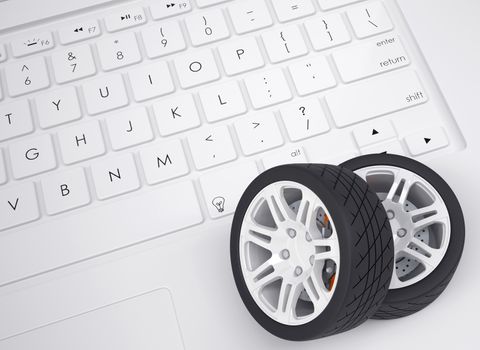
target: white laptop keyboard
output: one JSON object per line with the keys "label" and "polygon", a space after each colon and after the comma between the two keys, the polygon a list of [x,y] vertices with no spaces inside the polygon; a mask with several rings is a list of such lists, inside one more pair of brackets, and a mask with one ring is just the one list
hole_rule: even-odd
{"label": "white laptop keyboard", "polygon": [[[263,169],[287,162],[326,161],[337,162],[359,154],[386,151],[417,156],[452,146],[451,134],[447,130],[448,118],[432,115],[417,124],[411,120],[434,104],[390,11],[392,2],[347,0],[184,0],[176,1],[141,1],[62,22],[43,25],[40,29],[0,38],[0,265],[11,265],[19,255],[33,256],[31,265],[1,270],[0,284],[194,225],[232,213],[245,186]],[[117,216],[126,209],[131,210],[132,234],[115,234],[116,225],[129,226]],[[96,215],[106,230],[90,239],[92,215]],[[63,252],[53,257],[46,241]],[[46,236],[34,234],[39,226]]]}

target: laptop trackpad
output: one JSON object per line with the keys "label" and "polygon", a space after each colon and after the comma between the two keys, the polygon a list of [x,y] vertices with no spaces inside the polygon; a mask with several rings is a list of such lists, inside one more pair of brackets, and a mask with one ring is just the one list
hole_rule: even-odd
{"label": "laptop trackpad", "polygon": [[184,349],[171,296],[167,289],[159,289],[106,306],[26,333],[0,342],[0,348],[7,350],[44,349],[55,350],[103,350],[107,349],[124,350],[131,350],[135,349],[150,350],[168,349],[177,350]]}

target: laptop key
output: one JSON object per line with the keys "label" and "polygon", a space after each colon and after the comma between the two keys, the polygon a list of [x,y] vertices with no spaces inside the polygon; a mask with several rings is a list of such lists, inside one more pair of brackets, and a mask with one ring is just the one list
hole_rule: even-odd
{"label": "laptop key", "polygon": [[[4,62],[7,58],[7,54],[5,48],[6,47],[2,44],[0,44],[0,62]],[[1,94],[0,96],[1,98]]]}
{"label": "laptop key", "polygon": [[247,109],[238,83],[234,81],[229,81],[229,82],[211,86],[202,89],[199,94],[207,120],[213,122],[246,113]]}
{"label": "laptop key", "polygon": [[72,85],[63,89],[54,90],[37,96],[35,99],[35,103],[40,126],[43,128],[47,128],[80,119],[82,115],[76,91]]}
{"label": "laptop key", "polygon": [[224,16],[220,9],[216,9],[208,12],[192,15],[186,18],[185,23],[193,45],[198,46],[224,39],[230,36],[230,35]]}
{"label": "laptop key", "polygon": [[88,122],[79,124],[60,130],[58,134],[58,138],[63,160],[65,164],[70,164],[99,156],[105,153],[105,147],[101,130],[98,121],[93,120]]}
{"label": "laptop key", "polygon": [[44,172],[55,168],[57,164],[53,144],[50,135],[45,134],[43,135],[21,140],[14,143],[9,146],[10,156],[13,174],[16,179],[19,179]]}
{"label": "laptop key", "polygon": [[105,120],[113,150],[119,150],[152,140],[153,134],[147,112],[144,107],[137,107],[137,108],[125,110]]}
{"label": "laptop key", "polygon": [[[103,203],[90,210],[74,212],[66,216],[61,216],[44,224],[25,226],[20,234],[0,235],[0,285],[49,270],[151,239],[201,223],[203,219],[195,189],[191,181],[182,181],[165,186],[152,187],[145,191],[129,197]],[[0,207],[0,229],[23,223],[27,218],[4,220],[3,210],[10,214],[12,210],[7,202]],[[8,196],[15,205],[18,192],[8,192]],[[1,202],[8,190],[1,189],[0,194]],[[25,200],[24,204],[35,204],[35,200]],[[108,223],[108,229],[101,227],[98,223]],[[39,215],[30,215],[28,219],[35,219]],[[128,213],[120,216],[119,213]],[[32,183],[27,185],[33,187]]]}
{"label": "laptop key", "polygon": [[350,34],[340,14],[331,14],[326,16],[311,19],[305,22],[305,27],[311,42],[314,49],[318,51],[324,50],[333,47],[350,42],[351,38]]}
{"label": "laptop key", "polygon": [[242,162],[238,164],[207,173],[200,178],[200,183],[210,217],[216,218],[233,213],[243,192],[250,183],[258,174],[258,169],[254,162]]}
{"label": "laptop key", "polygon": [[30,133],[34,130],[31,113],[28,100],[19,100],[9,103],[0,105],[0,141],[3,141],[12,138]]}
{"label": "laptop key", "polygon": [[123,80],[121,75],[108,75],[97,79],[88,81],[87,83],[83,84],[82,88],[85,99],[87,110],[89,114],[93,115],[108,111],[128,105],[128,99]]}
{"label": "laptop key", "polygon": [[138,6],[133,7],[124,9],[120,12],[110,14],[105,17],[105,24],[107,31],[112,32],[118,31],[124,29],[139,25],[145,23],[146,17],[143,9]]}
{"label": "laptop key", "polygon": [[312,0],[273,0],[272,3],[275,11],[280,22],[285,22],[296,19],[311,15],[315,13],[315,9],[311,1]]}
{"label": "laptop key", "polygon": [[312,57],[305,60],[293,63],[289,66],[289,70],[295,85],[297,91],[299,95],[304,96],[316,92],[330,88],[335,87],[337,84],[335,76],[333,74],[327,59],[323,56],[315,56],[317,57]]}
{"label": "laptop key", "polygon": [[240,118],[235,124],[235,128],[242,150],[245,155],[250,155],[281,146],[283,143],[283,138],[273,113],[259,113]]}
{"label": "laptop key", "polygon": [[344,82],[350,82],[389,71],[406,66],[410,64],[410,60],[399,38],[395,36],[390,36],[365,43],[345,48],[333,53],[333,58],[339,71],[341,77]]}
{"label": "laptop key", "polygon": [[162,22],[161,24],[156,24],[143,28],[141,32],[147,55],[150,58],[160,57],[184,50],[186,46],[185,40],[179,24],[177,21]]}
{"label": "laptop key", "polygon": [[36,220],[40,218],[40,214],[34,184],[29,182],[13,187],[5,188],[0,189],[0,231]]}
{"label": "laptop key", "polygon": [[328,10],[339,7],[354,3],[361,1],[365,1],[363,0],[317,0],[318,3],[322,10]]}
{"label": "laptop key", "polygon": [[259,109],[292,99],[292,95],[286,79],[281,69],[277,68],[271,70],[250,75],[245,78],[245,84],[252,103],[254,108]]}
{"label": "laptop key", "polygon": [[257,42],[254,37],[244,37],[221,45],[218,50],[225,70],[228,75],[234,75],[258,68],[263,67],[265,63]]}
{"label": "laptop key", "polygon": [[189,12],[191,8],[190,0],[184,0],[177,4],[175,2],[172,7],[172,0],[158,0],[154,4],[150,5],[150,9],[153,19],[157,20],[177,15],[182,13]]}
{"label": "laptop key", "polygon": [[103,159],[103,160],[92,165],[91,170],[96,192],[99,199],[102,200],[107,199],[122,194],[140,189],[140,183],[135,163],[132,155],[127,153],[120,156]]}
{"label": "laptop key", "polygon": [[90,76],[94,75],[97,71],[90,47],[89,45],[82,45],[58,51],[52,55],[52,63],[56,81],[60,84],[73,81]]}
{"label": "laptop key", "polygon": [[178,94],[170,98],[161,100],[153,104],[153,110],[156,118],[159,131],[162,136],[166,136],[193,128],[200,126],[200,120],[193,96],[189,94]]}
{"label": "laptop key", "polygon": [[405,137],[405,141],[410,152],[415,156],[421,155],[444,147],[448,146],[449,142],[446,133],[442,127],[438,127],[425,130],[409,135]]}
{"label": "laptop key", "polygon": [[54,40],[52,34],[49,32],[31,33],[17,38],[11,42],[12,52],[15,57],[20,57],[43,51],[51,49],[54,47]]}
{"label": "laptop key", "polygon": [[128,33],[120,34],[100,40],[97,44],[97,48],[102,68],[107,71],[116,69],[142,61],[136,38],[133,32]]}
{"label": "laptop key", "polygon": [[229,13],[235,29],[238,34],[242,34],[271,26],[273,22],[268,8],[263,0],[245,0],[241,1],[237,1],[231,4],[228,8]]}
{"label": "laptop key", "polygon": [[29,93],[46,88],[50,85],[50,82],[46,64],[43,57],[36,57],[23,61],[16,61],[15,63],[11,63],[5,67],[5,73],[6,81],[9,93],[13,97]]}
{"label": "laptop key", "polygon": [[380,119],[372,122],[356,126],[353,132],[356,141],[360,148],[387,140],[396,138],[397,135],[392,123],[388,120],[384,120]]}
{"label": "laptop key", "polygon": [[262,39],[268,55],[272,63],[276,63],[304,55],[308,53],[307,47],[304,41],[303,36],[297,26],[289,26],[281,29],[277,29],[266,32],[262,34]]}
{"label": "laptop key", "polygon": [[167,63],[163,61],[158,61],[149,65],[142,65],[131,70],[128,74],[134,97],[136,101],[142,101],[174,92],[175,88]]}
{"label": "laptop key", "polygon": [[87,20],[69,25],[60,29],[59,34],[60,42],[64,45],[88,39],[93,38],[101,34],[101,30],[98,24],[97,20],[91,19],[93,20]]}
{"label": "laptop key", "polygon": [[53,215],[84,206],[90,203],[90,194],[83,168],[76,168],[58,173],[50,174],[41,181],[41,184],[43,196],[46,206],[46,210],[49,215]]}
{"label": "laptop key", "polygon": [[372,2],[374,3],[369,3],[363,6],[360,5],[351,9],[347,13],[348,17],[357,37],[364,38],[385,32],[393,29],[393,25],[383,3],[379,2]]}
{"label": "laptop key", "polygon": [[181,86],[185,89],[206,83],[220,79],[220,75],[214,57],[211,50],[204,50],[202,51],[193,51],[176,58],[174,62],[175,66]]}
{"label": "laptop key", "polygon": [[[342,127],[363,121],[372,118],[415,106],[426,102],[428,99],[426,92],[417,76],[416,72],[407,70],[394,74],[372,78],[355,84],[340,88],[326,95],[326,101],[337,126]],[[348,104],[344,102],[349,100]]]}
{"label": "laptop key", "polygon": [[206,127],[191,134],[188,138],[190,149],[196,168],[200,170],[219,165],[220,164],[232,161],[237,158],[237,155],[228,129],[226,126],[216,127],[217,128]]}

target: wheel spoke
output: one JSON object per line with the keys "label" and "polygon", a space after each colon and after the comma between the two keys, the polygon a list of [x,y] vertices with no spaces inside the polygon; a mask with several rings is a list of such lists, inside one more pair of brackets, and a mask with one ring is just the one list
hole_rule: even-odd
{"label": "wheel spoke", "polygon": [[302,224],[306,225],[306,221],[308,217],[307,218],[308,213],[308,209],[309,209],[311,205],[310,201],[305,198],[302,197],[297,213],[296,220],[297,222],[301,222]]}
{"label": "wheel spoke", "polygon": [[414,223],[414,231],[418,231],[432,225],[432,224],[439,223],[445,223],[448,219],[448,217],[441,215],[438,213],[419,220]]}
{"label": "wheel spoke", "polygon": [[427,253],[430,264],[433,265],[437,262],[439,263],[439,249],[433,248],[424,242],[419,239],[415,237],[415,238],[412,239],[412,243]]}
{"label": "wheel spoke", "polygon": [[279,186],[273,186],[271,190],[265,195],[265,199],[268,205],[270,211],[274,220],[278,227],[280,223],[284,222],[285,220],[294,216],[292,211],[289,207],[284,198],[282,188]]}
{"label": "wheel spoke", "polygon": [[[408,196],[410,190],[414,182],[407,177],[400,173],[395,179],[390,189],[386,198],[387,201],[396,202],[402,205],[404,204]],[[397,201],[394,200],[395,196],[400,189],[400,195]]]}
{"label": "wheel spoke", "polygon": [[[267,285],[273,282],[278,279],[282,278],[285,271],[288,267],[286,263],[279,262],[277,257],[271,257],[251,273],[252,280],[254,284],[254,290],[258,290]],[[266,272],[273,267],[273,271],[267,274]]]}
{"label": "wheel spoke", "polygon": [[339,253],[338,240],[331,238],[325,239],[316,239],[312,241],[312,242],[316,248],[326,249],[324,251],[318,252],[314,255],[315,260],[325,260],[329,259],[334,261],[334,262],[338,263],[339,257]]}
{"label": "wheel spoke", "polygon": [[419,263],[423,264],[426,269],[430,268],[432,265],[432,261],[430,261],[430,258],[426,256],[411,246],[407,246],[403,251],[405,253],[409,255],[419,262]]}
{"label": "wheel spoke", "polygon": [[284,281],[282,281],[282,286],[280,291],[279,300],[279,306],[277,309],[277,317],[281,320],[285,322],[290,322],[291,319],[296,316],[296,307],[301,291],[301,285],[297,284],[288,284]]}
{"label": "wheel spoke", "polygon": [[[274,251],[274,240],[273,236],[277,230],[272,228],[271,228],[255,223],[249,220],[244,223],[246,228],[248,235],[245,236],[245,241],[253,243],[261,247],[270,251]],[[257,233],[258,235],[254,234]]]}

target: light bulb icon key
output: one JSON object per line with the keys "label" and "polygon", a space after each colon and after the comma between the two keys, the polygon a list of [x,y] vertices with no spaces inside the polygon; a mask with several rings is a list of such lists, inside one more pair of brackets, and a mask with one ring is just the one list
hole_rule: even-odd
{"label": "light bulb icon key", "polygon": [[216,196],[218,197],[213,198],[212,203],[219,213],[220,213],[224,211],[225,202],[225,198],[220,196]]}

